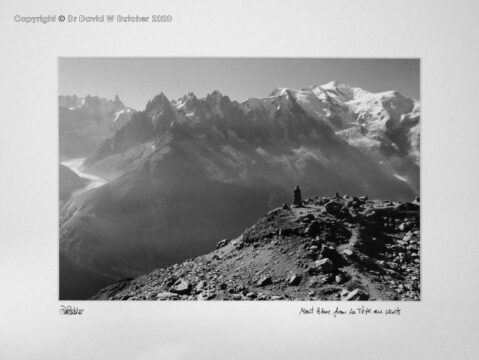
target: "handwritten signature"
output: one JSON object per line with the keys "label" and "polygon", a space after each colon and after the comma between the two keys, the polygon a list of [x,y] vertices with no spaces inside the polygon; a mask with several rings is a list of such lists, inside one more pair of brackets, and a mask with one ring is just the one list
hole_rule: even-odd
{"label": "handwritten signature", "polygon": [[66,306],[62,305],[59,311],[61,315],[82,315],[82,314],[84,311],[85,310],[78,307]]}

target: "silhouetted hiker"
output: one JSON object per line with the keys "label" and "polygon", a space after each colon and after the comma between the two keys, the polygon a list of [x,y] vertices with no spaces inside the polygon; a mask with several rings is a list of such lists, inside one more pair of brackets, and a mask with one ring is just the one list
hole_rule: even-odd
{"label": "silhouetted hiker", "polygon": [[335,195],[336,199],[339,199],[340,197],[339,193],[337,191]]}
{"label": "silhouetted hiker", "polygon": [[296,185],[296,187],[293,191],[293,204],[298,207],[300,207],[302,206],[301,191],[298,185]]}

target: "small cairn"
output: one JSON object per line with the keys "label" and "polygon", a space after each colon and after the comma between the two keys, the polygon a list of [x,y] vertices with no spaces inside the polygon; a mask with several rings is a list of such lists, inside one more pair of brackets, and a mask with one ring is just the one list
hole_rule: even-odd
{"label": "small cairn", "polygon": [[293,205],[296,207],[302,207],[303,204],[301,196],[301,191],[298,185],[297,184],[295,188],[293,191]]}

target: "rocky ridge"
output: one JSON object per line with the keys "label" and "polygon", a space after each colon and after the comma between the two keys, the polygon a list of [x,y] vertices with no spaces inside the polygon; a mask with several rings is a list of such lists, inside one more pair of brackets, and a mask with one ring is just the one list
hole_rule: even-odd
{"label": "rocky ridge", "polygon": [[254,225],[234,239],[224,239],[219,242],[215,251],[171,266],[159,269],[135,279],[125,279],[103,289],[90,299],[97,300],[420,300],[420,249],[419,198],[412,203],[370,200],[365,197],[336,196],[332,198],[318,197],[305,200],[303,206],[284,205],[269,212]]}

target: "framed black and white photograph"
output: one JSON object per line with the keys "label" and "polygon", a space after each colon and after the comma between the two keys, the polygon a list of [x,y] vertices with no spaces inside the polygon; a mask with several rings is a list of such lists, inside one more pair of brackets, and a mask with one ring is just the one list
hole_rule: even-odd
{"label": "framed black and white photograph", "polygon": [[263,0],[91,1],[74,2],[50,0],[20,2],[0,1],[1,95],[0,162],[1,169],[0,242],[0,360],[30,360],[283,359],[309,358],[410,360],[477,359],[478,311],[475,304],[478,245],[475,215],[479,198],[477,94],[479,51],[478,5],[472,1],[317,1]]}
{"label": "framed black and white photograph", "polygon": [[[420,300],[420,60],[412,59],[156,58],[59,58],[59,198],[60,300]],[[343,77],[346,81],[329,80],[330,76]],[[118,73],[128,73],[118,80]]]}

